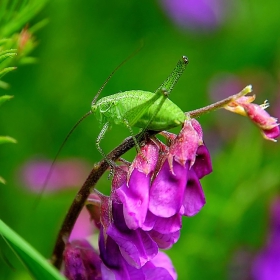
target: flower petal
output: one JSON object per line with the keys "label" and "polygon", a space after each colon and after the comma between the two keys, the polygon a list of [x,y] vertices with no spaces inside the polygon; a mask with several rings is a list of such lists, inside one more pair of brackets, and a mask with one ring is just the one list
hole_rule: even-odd
{"label": "flower petal", "polygon": [[150,191],[149,210],[157,216],[162,217],[170,217],[178,213],[181,207],[184,195],[187,177],[187,168],[175,161],[173,161],[173,174],[170,170],[169,162],[166,160],[163,165],[161,169],[153,182]]}
{"label": "flower petal", "polygon": [[167,249],[171,248],[173,244],[175,244],[178,240],[180,236],[180,230],[179,230],[176,232],[171,233],[167,234],[163,234],[158,232],[154,230],[151,230],[149,233],[152,238],[157,244],[160,249]]}
{"label": "flower petal", "polygon": [[208,150],[206,146],[204,145],[200,145],[202,146],[199,146],[196,153],[197,153],[197,155],[194,163],[192,167],[192,168],[195,172],[198,178],[199,179],[200,179],[212,172],[212,164],[210,155]]}
{"label": "flower petal", "polygon": [[[163,268],[168,271],[169,275],[165,273],[155,269],[154,272],[158,274],[158,277],[156,277],[156,274],[151,274],[155,276],[154,278],[146,278],[149,279],[157,279],[168,280],[166,279],[176,280],[177,278],[177,274],[171,261],[169,257],[163,252],[159,252],[155,258],[149,263],[152,263],[155,267],[159,268]],[[149,266],[149,264],[148,264],[144,266]],[[164,275],[167,278],[163,278]],[[145,275],[147,275],[146,272]],[[171,279],[170,277],[171,275]]]}
{"label": "flower petal", "polygon": [[206,202],[203,190],[199,180],[194,170],[191,169],[189,172],[187,186],[185,192],[183,204],[184,210],[184,215],[188,216],[192,216],[198,213],[204,205]]}
{"label": "flower petal", "polygon": [[140,229],[135,230],[131,230],[126,227],[124,219],[122,215],[122,204],[117,203],[113,203],[113,215],[114,223],[109,226],[107,233],[118,245],[121,253],[125,260],[131,265],[137,268],[142,267],[146,262],[150,260],[156,255],[158,251],[158,247],[156,243],[152,239],[147,232]]}
{"label": "flower petal", "polygon": [[149,198],[149,193],[151,176],[148,176],[144,173],[138,171],[138,169],[134,169],[129,179],[128,186],[125,184],[121,187],[116,190],[120,200],[123,204],[123,212],[126,223],[129,229],[136,229],[142,226],[145,220],[148,208]]}

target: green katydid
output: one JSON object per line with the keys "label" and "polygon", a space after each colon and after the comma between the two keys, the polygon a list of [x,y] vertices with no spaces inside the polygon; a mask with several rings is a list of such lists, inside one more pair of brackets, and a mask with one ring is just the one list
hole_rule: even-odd
{"label": "green katydid", "polygon": [[127,91],[104,97],[97,101],[98,98],[103,89],[117,69],[127,61],[130,57],[125,60],[119,65],[115,69],[109,76],[97,93],[92,102],[90,111],[83,116],[74,126],[67,135],[59,149],[51,165],[50,170],[47,175],[41,192],[43,192],[51,175],[54,164],[61,150],[71,134],[81,121],[91,114],[94,113],[102,127],[101,131],[96,141],[96,146],[98,150],[112,168],[114,167],[114,163],[107,158],[106,155],[100,146],[100,142],[104,136],[109,127],[113,124],[126,126],[129,130],[138,151],[139,151],[139,144],[133,134],[132,127],[137,127],[142,129],[142,133],[148,130],[160,131],[169,129],[183,124],[187,117],[183,111],[178,106],[168,99],[168,97],[174,86],[184,71],[188,62],[187,57],[183,56],[181,57],[173,71],[154,93],[146,91],[136,90]]}
{"label": "green katydid", "polygon": [[171,101],[168,97],[173,88],[185,69],[188,62],[187,57],[183,56],[181,60],[177,63],[176,67],[155,93],[139,90],[135,90],[127,91],[115,94],[102,98],[96,102],[100,92],[96,95],[92,102],[91,111],[87,114],[94,113],[99,122],[103,127],[97,139],[96,144],[97,148],[103,157],[106,159],[106,155],[100,147],[100,142],[109,127],[113,124],[120,125],[124,125],[129,129],[130,133],[134,140],[136,146],[139,151],[139,145],[132,132],[132,127],[142,128],[143,134],[146,130],[163,131],[183,124],[186,118],[185,113],[175,104]]}

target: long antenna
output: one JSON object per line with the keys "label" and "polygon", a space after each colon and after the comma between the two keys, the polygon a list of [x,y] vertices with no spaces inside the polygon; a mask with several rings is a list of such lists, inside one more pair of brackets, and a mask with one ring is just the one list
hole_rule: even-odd
{"label": "long antenna", "polygon": [[[87,117],[91,114],[92,114],[92,111],[90,111],[80,118],[68,133],[62,143],[52,162],[49,170],[45,179],[41,190],[34,204],[33,208],[35,209],[39,202],[51,176],[57,159],[62,149],[65,145],[70,136],[79,124]],[[136,51],[131,54],[116,67],[111,73],[100,88],[94,98],[91,105],[95,104],[101,92],[117,70],[124,64],[141,50],[143,46],[143,44],[141,44],[141,45]]]}
{"label": "long antenna", "polygon": [[96,102],[100,94],[108,82],[117,70],[124,64],[134,56],[142,49],[143,45],[143,43],[136,51],[131,54],[120,63],[111,73],[105,81],[101,87],[98,91],[94,98],[92,102],[92,104],[93,106]]}
{"label": "long antenna", "polygon": [[51,176],[57,159],[62,149],[65,145],[70,136],[79,124],[87,117],[93,113],[90,111],[80,118],[68,133],[60,146],[58,151],[55,156],[52,162],[46,177],[44,181],[43,185],[37,198],[35,202],[33,207],[36,208],[41,198],[43,193],[45,190],[49,180]]}

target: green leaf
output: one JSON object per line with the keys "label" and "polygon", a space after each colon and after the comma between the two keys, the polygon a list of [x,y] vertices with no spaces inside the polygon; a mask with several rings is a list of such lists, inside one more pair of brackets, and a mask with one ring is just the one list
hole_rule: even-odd
{"label": "green leaf", "polygon": [[0,106],[5,102],[13,98],[13,96],[7,95],[2,95],[4,96],[0,96]]}
{"label": "green leaf", "polygon": [[46,280],[58,279],[61,280],[65,279],[50,263],[29,244],[10,228],[0,219],[0,233],[3,238],[27,268],[32,275],[35,279]]}
{"label": "green leaf", "polygon": [[14,138],[7,136],[0,136],[0,144],[9,143],[17,143],[17,142]]}
{"label": "green leaf", "polygon": [[8,68],[4,68],[1,72],[0,70],[0,78],[1,78],[9,72],[16,69],[16,67],[6,67]]}

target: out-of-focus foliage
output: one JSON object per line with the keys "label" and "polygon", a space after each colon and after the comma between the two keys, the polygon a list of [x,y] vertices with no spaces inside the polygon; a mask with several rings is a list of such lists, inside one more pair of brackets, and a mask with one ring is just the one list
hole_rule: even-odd
{"label": "out-of-focus foliage", "polygon": [[[9,84],[3,81],[2,78],[11,71],[17,68],[9,66],[12,65],[34,62],[34,59],[27,55],[32,51],[36,44],[32,34],[40,26],[42,26],[43,21],[42,21],[31,29],[27,29],[27,23],[36,15],[46,2],[45,0],[35,1],[27,1],[10,0],[2,1],[0,7],[0,89],[9,89]],[[23,253],[23,241],[16,239],[12,233],[8,231],[5,237],[9,240],[11,247],[16,250],[19,247],[18,253]],[[0,136],[0,144],[7,143],[16,143],[15,139],[9,136]],[[14,97],[10,95],[2,95],[0,98],[0,105]],[[8,229],[3,222],[1,228],[1,234],[5,235],[4,232]],[[1,119],[1,123],[9,124],[9,117]],[[5,180],[0,176],[0,183],[5,184]],[[35,269],[34,262],[30,267]],[[9,265],[8,258],[5,263]],[[5,163],[1,158],[1,164]],[[5,259],[5,255],[3,255],[4,261]],[[39,273],[42,274],[42,269]]]}
{"label": "out-of-focus foliage", "polygon": [[[36,17],[28,17],[29,24],[26,30],[32,35],[34,24],[47,17],[49,24],[36,33],[38,45],[32,56],[38,58],[39,63],[23,66],[4,78],[11,86],[7,94],[17,97],[11,102],[7,103],[0,110],[1,134],[14,136],[19,144],[1,147],[0,174],[6,178],[8,183],[0,188],[0,217],[43,254],[49,258],[60,224],[77,190],[71,189],[47,194],[36,209],[32,207],[37,195],[28,189],[22,173],[26,162],[52,159],[66,134],[77,120],[89,110],[91,101],[97,91],[114,67],[144,42],[144,48],[115,74],[103,91],[103,96],[126,90],[138,89],[154,91],[170,72],[182,54],[188,56],[190,62],[184,75],[174,89],[170,98],[185,111],[196,109],[219,99],[217,86],[232,76],[238,83],[237,91],[249,84],[253,85],[257,104],[267,99],[272,106],[266,110],[279,119],[280,106],[279,89],[280,49],[278,31],[280,23],[278,4],[271,0],[264,1],[211,1],[223,6],[219,11],[218,21],[209,28],[201,28],[203,20],[198,18],[185,24],[180,24],[173,18],[178,8],[171,11],[160,1],[69,1],[53,1]],[[205,139],[212,155],[214,172],[202,181],[207,201],[206,205],[198,215],[184,220],[181,238],[169,252],[180,279],[245,279],[251,272],[253,260],[266,241],[270,201],[279,191],[279,144],[266,142],[255,127],[244,118],[223,111],[219,111],[201,117],[199,121],[203,125]],[[59,160],[84,160],[92,164],[101,158],[95,147],[95,140],[100,130],[94,117],[89,117],[74,132],[60,155]],[[11,262],[15,270],[10,269],[4,261],[0,263],[0,271],[5,279],[28,279],[23,268],[0,240],[3,256]],[[114,127],[101,143],[103,149],[107,152],[121,142],[129,133],[124,127]],[[223,97],[235,93],[236,87],[228,82],[221,93]],[[102,191],[110,185],[105,176],[98,186]],[[130,160],[136,154],[133,150],[125,157]],[[12,33],[1,33],[1,37],[10,38]],[[25,23],[18,29],[5,29],[17,31],[19,35]],[[90,166],[85,168],[86,173],[90,173]],[[11,44],[9,48],[19,48]]]}
{"label": "out-of-focus foliage", "polygon": [[[13,138],[9,136],[0,136],[0,144],[7,143],[16,143],[16,140]],[[0,106],[5,102],[11,99],[13,97],[8,95],[2,95],[4,96],[0,96]],[[12,67],[6,68],[5,68],[1,71],[2,73],[5,72],[7,73],[9,70],[7,72],[7,69],[11,68],[9,69],[13,70],[13,67]],[[5,184],[5,180],[0,176],[0,183]],[[1,55],[0,58],[1,60]],[[2,56],[4,56],[3,54]]]}
{"label": "out-of-focus foliage", "polygon": [[[32,29],[24,28],[27,24],[40,10],[45,4],[46,0],[32,1],[7,0],[0,3],[0,9],[0,89],[6,89],[10,86],[5,82],[1,78],[11,71],[17,68],[9,66],[15,64],[21,64],[34,62],[33,58],[27,55],[32,51],[36,44],[32,35],[34,31],[35,31],[44,24],[45,20],[43,20],[38,24],[32,27]],[[0,136],[0,144],[5,143],[17,143],[14,138],[7,136]],[[0,105],[14,96],[5,95],[0,97]],[[5,183],[4,179],[0,176],[0,183]]]}
{"label": "out-of-focus foliage", "polygon": [[[11,60],[5,60],[4,62],[0,59],[1,64],[0,65],[1,69],[12,64],[22,64],[34,62],[34,58],[27,56],[33,50],[36,45],[34,34],[36,31],[46,24],[46,19],[41,18],[35,22],[37,23],[32,25],[32,20],[46,4],[47,0],[29,0],[25,1],[21,0],[5,0],[1,2],[0,9],[0,56],[4,51],[7,57],[14,57],[15,62],[11,62]],[[2,81],[1,83],[1,87],[6,87]],[[16,52],[17,56],[15,57]]]}

